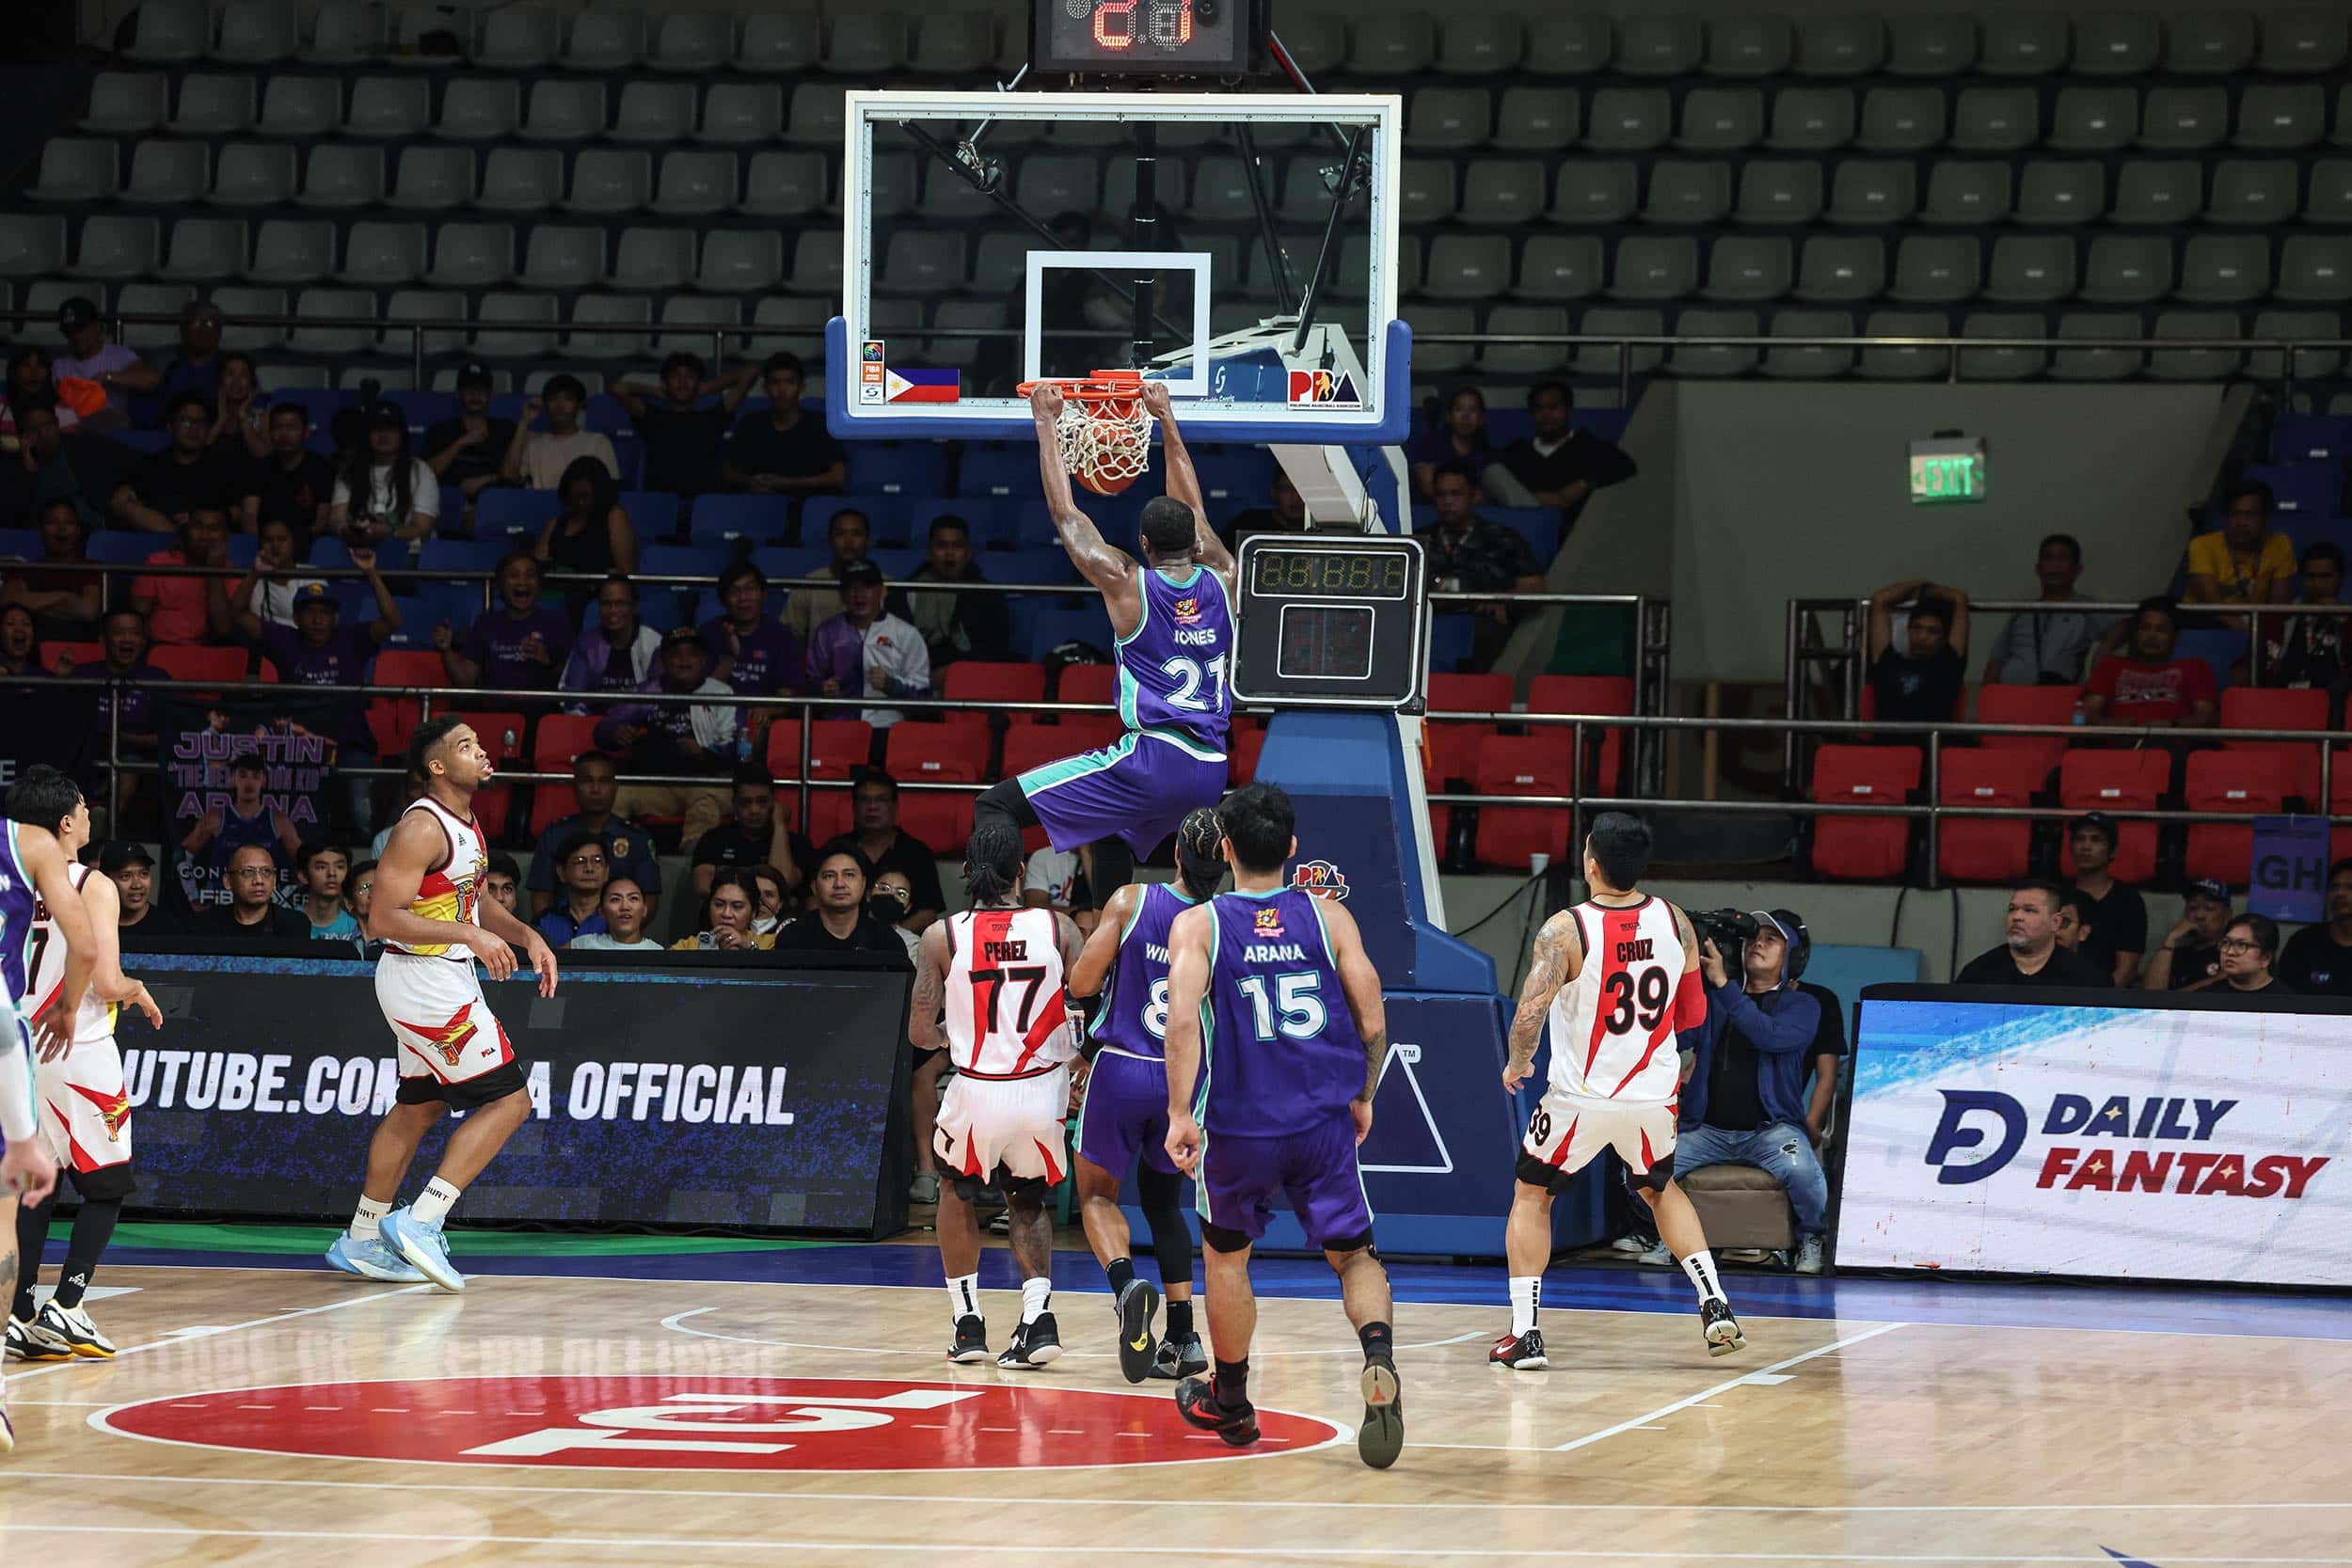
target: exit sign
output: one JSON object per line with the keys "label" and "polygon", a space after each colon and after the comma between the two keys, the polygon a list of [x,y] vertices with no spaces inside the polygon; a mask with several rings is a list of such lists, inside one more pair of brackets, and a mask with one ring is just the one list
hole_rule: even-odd
{"label": "exit sign", "polygon": [[1982,437],[1942,437],[1910,443],[1909,455],[1909,494],[1913,504],[1937,504],[1983,501],[1987,497],[1987,445]]}

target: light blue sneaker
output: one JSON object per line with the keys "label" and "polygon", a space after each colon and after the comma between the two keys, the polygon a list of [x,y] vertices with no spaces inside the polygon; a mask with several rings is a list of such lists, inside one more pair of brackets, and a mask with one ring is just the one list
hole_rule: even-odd
{"label": "light blue sneaker", "polygon": [[326,1261],[341,1271],[374,1281],[409,1284],[425,1282],[425,1275],[409,1264],[380,1239],[358,1240],[346,1231],[338,1235],[325,1254]]}
{"label": "light blue sneaker", "polygon": [[451,1263],[440,1227],[417,1221],[409,1208],[404,1207],[385,1215],[379,1223],[384,1242],[432,1283],[447,1292],[462,1292],[466,1287],[466,1279]]}

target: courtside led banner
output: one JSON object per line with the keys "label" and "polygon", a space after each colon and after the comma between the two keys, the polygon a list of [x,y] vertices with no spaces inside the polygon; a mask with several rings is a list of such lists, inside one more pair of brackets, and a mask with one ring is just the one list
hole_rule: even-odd
{"label": "courtside led banner", "polygon": [[[2144,992],[2093,1005],[2097,992],[2036,993],[1886,985],[1866,990],[1857,1039],[1836,1252],[1837,1265],[2277,1284],[2352,1284],[2352,1009],[2248,1011],[2187,997],[2151,1006]],[[2318,1009],[2343,1006],[2304,998],[2293,1005]]]}

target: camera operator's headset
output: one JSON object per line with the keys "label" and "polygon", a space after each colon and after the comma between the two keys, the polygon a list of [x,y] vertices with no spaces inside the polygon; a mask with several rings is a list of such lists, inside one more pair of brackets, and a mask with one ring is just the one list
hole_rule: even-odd
{"label": "camera operator's headset", "polygon": [[1802,975],[1809,959],[1811,945],[1810,932],[1802,918],[1788,909],[1777,909],[1767,911],[1788,938],[1782,987],[1793,985]]}

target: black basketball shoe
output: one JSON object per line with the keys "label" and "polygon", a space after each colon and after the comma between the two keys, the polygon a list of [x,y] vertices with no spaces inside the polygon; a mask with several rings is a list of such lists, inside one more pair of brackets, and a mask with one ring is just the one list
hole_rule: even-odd
{"label": "black basketball shoe", "polygon": [[1708,1298],[1703,1302],[1700,1310],[1704,1337],[1710,1355],[1719,1357],[1744,1348],[1744,1337],[1727,1303],[1720,1298]]}
{"label": "black basketball shoe", "polygon": [[983,1319],[977,1315],[966,1315],[956,1320],[954,1339],[947,1357],[954,1363],[975,1363],[987,1360],[989,1356]]}
{"label": "black basketball shoe", "polygon": [[1049,1311],[1018,1326],[1008,1349],[997,1356],[997,1366],[1007,1370],[1041,1370],[1058,1358],[1063,1353],[1054,1314]]}
{"label": "black basketball shoe", "polygon": [[1156,1345],[1151,1323],[1158,1303],[1158,1292],[1151,1283],[1139,1276],[1131,1278],[1118,1294],[1113,1307],[1119,1321],[1119,1358],[1122,1373],[1128,1383],[1138,1384],[1152,1372]]}
{"label": "black basketball shoe", "polygon": [[1175,1380],[1204,1375],[1210,1370],[1210,1359],[1201,1339],[1197,1334],[1188,1336],[1184,1340],[1165,1339],[1159,1345],[1151,1374],[1155,1379]]}
{"label": "black basketball shoe", "polygon": [[1489,1351],[1489,1364],[1518,1370],[1545,1370],[1549,1365],[1545,1342],[1539,1329],[1532,1328],[1524,1334],[1505,1337],[1498,1340]]}
{"label": "black basketball shoe", "polygon": [[1254,1407],[1246,1401],[1236,1408],[1224,1405],[1216,1399],[1211,1379],[1195,1377],[1179,1382],[1175,1396],[1182,1418],[1196,1428],[1216,1433],[1227,1444],[1239,1449],[1257,1442],[1259,1434]]}
{"label": "black basketball shoe", "polygon": [[1393,1363],[1384,1357],[1367,1360],[1360,1378],[1360,1389],[1366,1406],[1359,1433],[1359,1455],[1369,1467],[1382,1470],[1395,1464],[1404,1445],[1404,1426],[1401,1411],[1401,1382]]}

